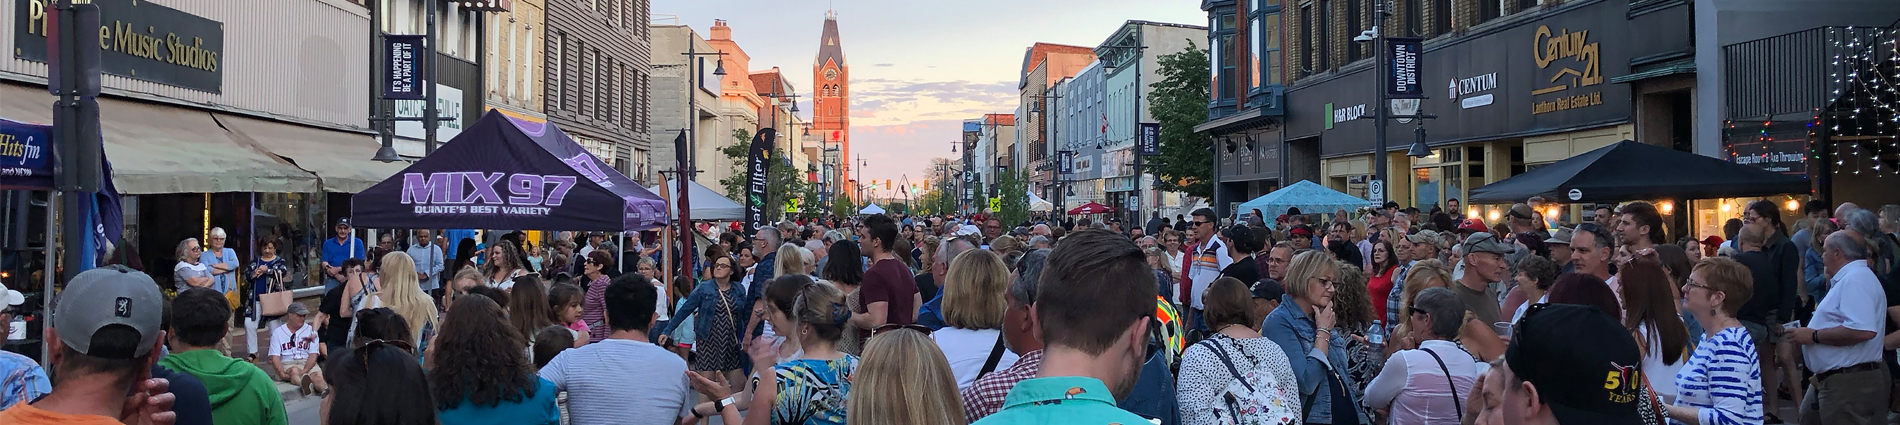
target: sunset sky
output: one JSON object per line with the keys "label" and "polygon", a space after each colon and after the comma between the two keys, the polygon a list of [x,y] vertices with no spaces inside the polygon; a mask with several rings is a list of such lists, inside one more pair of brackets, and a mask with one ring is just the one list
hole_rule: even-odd
{"label": "sunset sky", "polygon": [[[974,0],[947,2],[868,0],[815,1],[811,0],[652,0],[653,23],[690,25],[703,37],[715,19],[725,19],[735,41],[749,54],[754,72],[778,66],[804,95],[810,93],[812,67],[827,7],[837,10],[842,46],[851,69],[853,153],[870,164],[862,171],[866,180],[904,179],[921,186],[930,158],[951,156],[951,144],[960,138],[960,122],[987,113],[1014,113],[1019,93],[1017,85],[1025,49],[1035,42],[1096,46],[1127,19],[1206,25],[1198,0]],[[800,101],[804,118],[810,119],[809,101]]]}

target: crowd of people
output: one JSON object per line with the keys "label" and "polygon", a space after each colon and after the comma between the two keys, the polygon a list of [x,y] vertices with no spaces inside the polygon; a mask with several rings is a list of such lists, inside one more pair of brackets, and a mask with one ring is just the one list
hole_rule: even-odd
{"label": "crowd of people", "polygon": [[[637,238],[624,250],[602,234],[559,234],[544,250],[516,231],[482,244],[418,229],[366,248],[344,219],[322,253],[325,294],[314,310],[298,303],[266,315],[253,287],[280,285],[287,272],[269,240],[254,263],[243,266],[215,229],[205,244],[182,240],[171,288],[123,266],[90,270],[69,281],[53,309],[48,367],[0,352],[0,423],[283,424],[288,417],[275,380],[322,399],[321,417],[331,424],[837,424],[1159,423],[1164,424],[1760,424],[1786,420],[1812,424],[1885,423],[1893,411],[1900,314],[1900,207],[1810,204],[1790,222],[1773,201],[1754,201],[1718,235],[1683,235],[1649,202],[1586,206],[1579,224],[1544,215],[1543,199],[1513,205],[1500,223],[1388,205],[1318,215],[1292,209],[1272,219],[1257,209],[1225,222],[1208,208],[1139,225],[1087,219],[1037,220],[1006,226],[997,216],[870,216],[775,223],[744,235],[737,227],[703,226],[709,245],[667,259],[657,240]],[[235,325],[248,335],[243,347],[225,341]],[[677,277],[657,265],[685,263]],[[268,329],[266,349],[258,350],[258,329]]]}

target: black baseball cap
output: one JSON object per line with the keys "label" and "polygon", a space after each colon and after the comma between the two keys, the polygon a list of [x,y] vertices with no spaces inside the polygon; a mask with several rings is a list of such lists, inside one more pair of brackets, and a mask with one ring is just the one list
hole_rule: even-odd
{"label": "black baseball cap", "polygon": [[1641,410],[1648,401],[1641,368],[1642,356],[1627,329],[1596,307],[1571,304],[1537,304],[1531,306],[1516,325],[1505,356],[1509,369],[1520,380],[1533,383],[1540,399],[1548,403],[1559,423],[1595,424],[1643,424]]}
{"label": "black baseball cap", "polygon": [[1251,293],[1252,298],[1259,298],[1273,300],[1279,300],[1285,293],[1284,287],[1278,282],[1272,279],[1263,277],[1249,288]]}

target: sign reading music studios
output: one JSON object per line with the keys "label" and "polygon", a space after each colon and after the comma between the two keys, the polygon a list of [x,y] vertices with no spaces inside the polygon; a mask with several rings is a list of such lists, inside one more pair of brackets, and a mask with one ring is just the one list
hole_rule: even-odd
{"label": "sign reading music studios", "polygon": [[[100,9],[101,63],[104,73],[212,93],[221,93],[223,61],[223,23],[148,2],[136,0],[92,0]],[[15,17],[14,53],[17,58],[33,61],[47,62],[47,43],[54,0],[11,0],[17,6]]]}

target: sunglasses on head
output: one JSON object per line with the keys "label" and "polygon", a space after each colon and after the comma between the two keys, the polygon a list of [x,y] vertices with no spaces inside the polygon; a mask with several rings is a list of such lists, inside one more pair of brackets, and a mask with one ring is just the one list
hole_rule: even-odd
{"label": "sunglasses on head", "polygon": [[873,329],[871,335],[875,336],[884,332],[905,329],[919,332],[924,335],[930,335],[934,330],[926,326],[913,324],[906,325],[902,325],[894,323],[888,323],[877,327]]}

